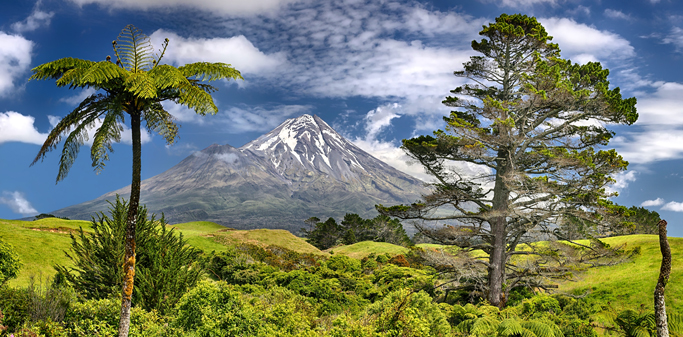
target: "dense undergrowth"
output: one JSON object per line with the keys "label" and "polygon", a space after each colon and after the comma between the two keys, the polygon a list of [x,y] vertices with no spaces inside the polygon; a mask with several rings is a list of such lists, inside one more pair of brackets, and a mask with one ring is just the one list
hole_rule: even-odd
{"label": "dense undergrowth", "polygon": [[[327,258],[316,254],[299,253],[276,246],[262,247],[251,244],[244,244],[219,253],[205,254],[201,261],[206,277],[190,290],[183,293],[174,308],[162,314],[156,310],[148,311],[139,306],[133,309],[131,336],[540,336],[595,336],[599,334],[634,335],[626,332],[635,326],[651,335],[655,327],[648,318],[649,311],[619,310],[592,298],[574,298],[563,295],[534,294],[530,291],[520,292],[502,310],[482,303],[469,303],[466,298],[445,294],[437,287],[433,269],[418,264],[414,253],[395,256],[372,254],[360,260],[338,255]],[[3,287],[0,291],[0,305],[4,330],[0,335],[29,336],[115,336],[121,300],[114,296],[101,299],[88,299],[83,290],[78,291],[57,279],[47,284],[33,283],[26,288]]]}

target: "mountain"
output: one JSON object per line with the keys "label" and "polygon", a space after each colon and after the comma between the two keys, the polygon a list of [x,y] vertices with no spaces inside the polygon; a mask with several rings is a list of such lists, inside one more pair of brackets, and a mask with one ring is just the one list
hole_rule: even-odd
{"label": "mountain", "polygon": [[[303,115],[286,121],[273,130],[239,148],[215,144],[186,158],[167,171],[143,181],[141,185],[141,200],[152,213],[163,214],[170,223],[205,220],[240,229],[265,228],[281,228],[296,232],[303,226],[303,220],[316,216],[323,220],[330,216],[340,220],[347,213],[357,213],[365,217],[377,216],[374,205],[380,203],[387,205],[413,202],[428,192],[422,181],[399,171],[365,152],[341,136],[317,116]],[[78,219],[89,219],[94,212],[106,211],[108,204],[118,194],[126,197],[131,193],[129,187],[108,193],[94,200],[55,211],[53,215]]]}

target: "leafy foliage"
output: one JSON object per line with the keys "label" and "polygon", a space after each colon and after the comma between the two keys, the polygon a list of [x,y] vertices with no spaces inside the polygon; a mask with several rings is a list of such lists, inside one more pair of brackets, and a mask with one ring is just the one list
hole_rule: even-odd
{"label": "leafy foliage", "polygon": [[[136,225],[137,259],[137,280],[133,297],[137,305],[147,310],[156,310],[163,314],[172,309],[183,294],[197,283],[203,271],[197,262],[201,252],[187,245],[186,240],[173,229],[168,229],[163,218],[156,220],[153,214],[148,220],[146,208],[141,205],[138,210],[139,217]],[[117,196],[116,203],[111,203],[110,216],[101,213],[92,222],[93,233],[87,233],[81,228],[76,236],[71,233],[72,251],[66,255],[74,262],[75,267],[56,266],[59,277],[63,277],[82,296],[89,299],[103,299],[110,298],[121,291],[123,270],[121,263],[124,253],[124,237],[128,204]]]}
{"label": "leafy foliage", "polygon": [[308,229],[302,229],[302,231],[312,245],[322,250],[334,247],[339,244],[348,245],[363,241],[385,242],[405,246],[413,245],[406,233],[400,221],[384,215],[379,215],[372,219],[364,219],[356,214],[346,214],[340,225],[332,217],[324,222],[320,222],[318,218],[310,218],[305,222],[314,228]]}
{"label": "leafy foliage", "polygon": [[18,255],[11,244],[4,242],[0,239],[0,286],[4,285],[8,281],[17,277],[19,271],[22,265]]}

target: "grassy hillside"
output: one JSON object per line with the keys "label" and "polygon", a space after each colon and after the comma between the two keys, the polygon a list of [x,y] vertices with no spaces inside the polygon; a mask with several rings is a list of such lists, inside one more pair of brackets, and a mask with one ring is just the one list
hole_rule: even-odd
{"label": "grassy hillside", "polygon": [[296,236],[286,230],[254,229],[256,230],[233,230],[224,228],[211,234],[216,242],[222,243],[226,245],[235,245],[241,243],[250,243],[264,246],[275,245],[299,252],[304,253],[310,253],[328,255],[311,245],[303,239]]}
{"label": "grassy hillside", "polygon": [[[91,222],[78,220],[66,220],[55,218],[48,218],[35,221],[7,220],[0,219],[0,239],[13,245],[23,264],[18,278],[8,282],[12,286],[26,286],[31,276],[44,279],[54,276],[55,272],[53,265],[58,264],[68,266],[72,265],[71,261],[67,258],[64,252],[69,250],[71,241],[69,234],[78,230],[79,226],[86,231],[92,231]],[[189,244],[206,252],[227,250],[227,246],[232,246],[245,242],[264,246],[271,245],[277,245],[296,251],[328,255],[285,230],[275,230],[261,229],[248,231],[240,230],[232,230],[212,222],[199,221],[168,226],[179,231],[187,240]]]}
{"label": "grassy hillside", "polygon": [[360,259],[375,252],[376,255],[388,253],[391,255],[404,254],[408,252],[408,248],[384,242],[362,241],[351,245],[340,246],[326,250],[326,252],[332,252],[336,255],[343,255],[358,259]]}
{"label": "grassy hillside", "polygon": [[4,220],[0,219],[0,239],[13,245],[23,264],[21,271],[17,279],[10,281],[10,285],[23,286],[27,284],[31,276],[38,278],[51,277],[55,272],[52,266],[56,264],[70,265],[70,260],[65,256],[64,251],[70,248],[70,238],[69,233],[76,230],[80,226],[87,230],[91,229],[89,221],[72,221],[53,218],[48,218],[34,221]]}
{"label": "grassy hillside", "polygon": [[[658,237],[654,235],[632,235],[604,239],[604,241],[613,246],[625,244],[629,247],[641,246],[641,254],[630,262],[614,266],[593,268],[580,275],[577,281],[562,283],[558,291],[582,294],[588,291],[590,295],[610,301],[615,308],[638,308],[642,303],[647,307],[652,307],[654,289],[657,282],[661,260]],[[672,271],[669,282],[666,288],[666,300],[668,311],[673,312],[683,313],[683,238],[669,238],[672,252]]]}

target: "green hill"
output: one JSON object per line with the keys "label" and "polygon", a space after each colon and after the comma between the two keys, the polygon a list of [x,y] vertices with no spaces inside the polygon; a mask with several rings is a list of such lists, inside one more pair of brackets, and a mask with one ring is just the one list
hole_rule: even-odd
{"label": "green hill", "polygon": [[54,218],[48,218],[35,221],[4,220],[0,219],[0,239],[13,245],[23,264],[21,271],[17,279],[10,281],[10,285],[27,285],[30,277],[43,278],[51,277],[55,272],[52,266],[56,264],[64,264],[69,265],[70,260],[65,256],[64,251],[70,248],[70,232],[76,231],[80,225],[86,230],[90,230],[90,221],[73,221]]}
{"label": "green hill", "polygon": [[326,250],[326,252],[332,252],[336,255],[343,255],[358,259],[362,258],[373,253],[377,255],[388,253],[392,255],[404,254],[408,252],[408,248],[384,242],[363,241],[351,245],[339,246]]}
{"label": "green hill", "polygon": [[[0,239],[13,245],[23,264],[21,271],[17,279],[11,280],[8,285],[15,286],[27,286],[31,277],[46,279],[55,275],[54,264],[70,266],[71,262],[66,256],[64,252],[70,249],[70,233],[77,231],[80,225],[85,231],[92,231],[91,222],[79,220],[65,220],[57,218],[47,218],[34,221],[8,220],[0,219]],[[227,250],[227,246],[233,246],[242,243],[251,243],[264,246],[276,245],[296,251],[327,255],[300,238],[285,230],[272,230],[266,229],[248,230],[233,230],[212,222],[201,221],[178,224],[168,226],[176,229],[187,239],[189,244],[206,252]]]}
{"label": "green hill", "polygon": [[[658,236],[654,235],[630,235],[603,239],[605,242],[613,246],[626,244],[627,248],[641,246],[641,254],[629,262],[613,266],[593,268],[578,276],[577,280],[561,283],[558,291],[579,294],[589,293],[589,296],[600,298],[610,302],[616,308],[639,308],[641,303],[650,308],[653,304],[653,293],[658,278],[661,261]],[[683,313],[683,238],[669,238],[672,254],[672,270],[669,282],[666,288],[666,303],[669,312]]]}

